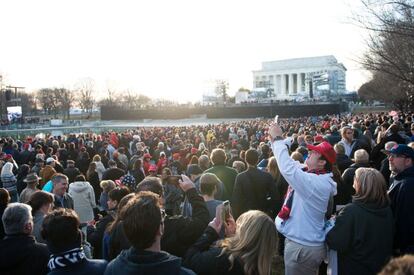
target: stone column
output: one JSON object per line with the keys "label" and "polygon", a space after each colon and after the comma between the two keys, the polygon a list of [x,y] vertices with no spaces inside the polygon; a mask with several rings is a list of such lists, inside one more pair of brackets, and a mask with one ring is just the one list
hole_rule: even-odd
{"label": "stone column", "polygon": [[282,95],[286,94],[286,87],[285,76],[286,75],[282,74],[279,76],[281,77],[280,86],[280,94]]}
{"label": "stone column", "polygon": [[302,73],[298,73],[297,76],[297,93],[303,92],[302,91]]}
{"label": "stone column", "polygon": [[289,95],[292,95],[294,92],[294,78],[292,73],[290,74],[289,75],[289,90],[288,88]]}

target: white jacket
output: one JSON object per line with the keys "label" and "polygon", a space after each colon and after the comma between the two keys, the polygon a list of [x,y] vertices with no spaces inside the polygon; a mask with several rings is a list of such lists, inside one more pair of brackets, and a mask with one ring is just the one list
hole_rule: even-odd
{"label": "white jacket", "polygon": [[278,231],[294,242],[307,246],[319,246],[323,244],[325,240],[325,233],[324,229],[325,223],[325,215],[330,197],[336,195],[336,183],[332,178],[332,173],[320,175],[309,173],[302,170],[303,166],[299,162],[295,161],[289,156],[285,141],[273,141],[272,149],[281,173],[292,189],[295,190],[289,219],[284,221],[278,217],[275,220]]}
{"label": "white jacket", "polygon": [[69,187],[69,194],[73,199],[75,212],[79,215],[80,222],[83,223],[90,221],[94,219],[94,214],[93,210],[96,206],[95,196],[93,188],[89,182],[84,182],[78,181],[70,184]]}

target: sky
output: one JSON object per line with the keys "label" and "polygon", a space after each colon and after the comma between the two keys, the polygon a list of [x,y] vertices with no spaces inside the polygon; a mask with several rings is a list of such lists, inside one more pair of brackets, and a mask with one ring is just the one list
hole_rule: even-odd
{"label": "sky", "polygon": [[215,79],[229,80],[230,96],[241,87],[252,89],[253,81],[252,71],[261,69],[262,61],[328,55],[334,55],[347,69],[347,90],[356,90],[369,78],[369,74],[361,68],[356,61],[365,50],[364,42],[365,32],[350,23],[350,16],[359,9],[359,0],[291,0],[287,1],[265,0],[174,0],[129,1],[61,0],[1,0],[0,5],[0,72],[3,76],[3,85],[23,86],[29,92],[46,87],[63,87],[72,89],[84,78],[94,79],[97,99],[105,97],[108,89],[120,91],[130,91],[156,98],[163,98],[180,102],[199,101]]}

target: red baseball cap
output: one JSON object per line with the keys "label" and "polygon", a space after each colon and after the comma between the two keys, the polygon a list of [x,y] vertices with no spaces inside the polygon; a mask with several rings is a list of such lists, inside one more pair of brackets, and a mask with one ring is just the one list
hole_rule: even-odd
{"label": "red baseball cap", "polygon": [[314,142],[317,143],[321,143],[325,141],[323,137],[324,136],[318,135],[317,134],[314,138]]}
{"label": "red baseball cap", "polygon": [[309,150],[318,152],[326,158],[328,162],[332,164],[336,162],[336,153],[330,143],[329,143],[325,141],[316,146],[312,145],[308,145],[307,147]]}

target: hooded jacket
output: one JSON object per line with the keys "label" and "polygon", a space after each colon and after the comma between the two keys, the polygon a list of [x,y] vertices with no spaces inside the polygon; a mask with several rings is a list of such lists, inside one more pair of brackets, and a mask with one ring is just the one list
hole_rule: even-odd
{"label": "hooded jacket", "polygon": [[388,193],[391,200],[391,206],[394,216],[395,229],[394,248],[399,249],[403,253],[414,253],[414,217],[413,213],[414,205],[414,166],[407,169],[395,176],[392,185],[391,185]]}
{"label": "hooded jacket", "polygon": [[393,230],[392,217],[392,213],[389,206],[381,207],[374,204],[369,204],[358,202],[353,202],[342,209],[336,219],[335,226],[328,232],[326,240],[329,247],[330,248],[338,251],[338,274],[356,274],[360,275],[377,274],[388,261],[392,254]]}
{"label": "hooded jacket", "polygon": [[324,244],[325,238],[325,233],[324,229],[325,223],[325,215],[327,211],[330,198],[336,194],[336,183],[332,178],[332,173],[319,175],[303,171],[300,163],[290,158],[288,152],[285,141],[282,140],[273,142],[272,147],[275,157],[281,173],[295,193],[291,209],[290,216],[286,221],[276,216],[276,225],[279,232],[289,239],[305,246],[320,246]]}
{"label": "hooded jacket", "polygon": [[47,274],[47,265],[49,258],[49,252],[47,246],[36,242],[33,236],[29,235],[14,235],[12,236],[8,236],[0,241],[0,273],[4,275],[11,274]]}
{"label": "hooded jacket", "polygon": [[77,181],[79,182],[74,182],[69,185],[69,194],[72,198],[74,203],[74,208],[75,212],[79,215],[80,222],[83,223],[90,221],[94,219],[94,215],[93,208],[96,208],[96,204],[94,191],[92,186],[87,181],[83,182]]}
{"label": "hooded jacket", "polygon": [[105,275],[111,275],[134,274],[138,275],[143,274],[162,275],[166,274],[173,275],[191,275],[195,273],[188,269],[181,267],[181,258],[176,257],[163,251],[159,252],[153,252],[136,249],[132,247],[127,250],[123,250],[119,256],[108,264]]}

